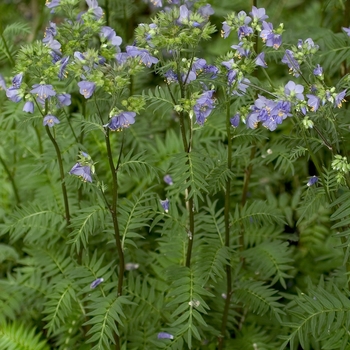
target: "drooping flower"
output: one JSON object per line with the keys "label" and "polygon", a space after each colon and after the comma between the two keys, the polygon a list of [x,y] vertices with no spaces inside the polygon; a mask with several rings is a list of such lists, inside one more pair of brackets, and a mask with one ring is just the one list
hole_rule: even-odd
{"label": "drooping flower", "polygon": [[169,70],[168,71],[164,73],[165,80],[167,84],[170,84],[178,81],[177,74],[171,69]]}
{"label": "drooping flower", "polygon": [[62,0],[52,0],[51,2],[47,1],[46,2],[46,6],[49,8],[54,8],[60,5],[60,1]]}
{"label": "drooping flower", "polygon": [[344,90],[335,96],[334,101],[334,107],[342,108],[341,107],[343,102],[345,102],[346,90],[346,89]]}
{"label": "drooping flower", "polygon": [[49,26],[47,27],[46,28],[44,35],[44,39],[42,41],[45,43],[47,43],[55,37],[57,33],[57,27],[55,23],[53,22],[49,22]]}
{"label": "drooping flower", "polygon": [[348,28],[342,27],[342,29],[349,37],[350,35],[350,27]]}
{"label": "drooping flower", "polygon": [[228,25],[226,21],[225,21],[221,24],[223,24],[221,32],[221,38],[222,36],[225,40],[228,37],[231,31],[231,27]]}
{"label": "drooping flower", "polygon": [[318,177],[316,176],[314,176],[310,178],[307,184],[308,188],[309,187],[313,185],[318,182]]}
{"label": "drooping flower", "polygon": [[268,67],[265,61],[265,54],[266,53],[262,52],[256,57],[255,62],[257,66],[262,66],[260,67],[266,68]]}
{"label": "drooping flower", "polygon": [[78,83],[79,88],[80,88],[79,92],[87,99],[91,97],[94,92],[96,88],[96,84],[92,82],[86,81],[82,81]]}
{"label": "drooping flower", "polygon": [[11,87],[6,90],[6,96],[12,101],[17,103],[18,102],[22,99],[22,94],[19,88]]}
{"label": "drooping flower", "polygon": [[158,338],[159,339],[174,339],[174,336],[171,334],[164,332],[160,332],[160,334],[159,332],[157,336]]}
{"label": "drooping flower", "polygon": [[316,76],[322,76],[323,74],[323,69],[318,63],[316,67],[313,71],[313,74]]}
{"label": "drooping flower", "polygon": [[163,179],[165,183],[169,185],[173,185],[173,181],[171,176],[168,174],[164,176]]}
{"label": "drooping flower", "polygon": [[160,203],[162,207],[166,214],[167,212],[168,214],[169,208],[169,200],[167,199],[163,200],[160,200]]}
{"label": "drooping flower", "polygon": [[295,60],[294,54],[291,50],[287,49],[284,56],[283,57],[281,62],[287,64],[290,70],[290,73],[297,77],[300,75],[299,72],[300,68],[299,64],[296,59]]}
{"label": "drooping flower", "polygon": [[46,126],[52,127],[56,124],[60,123],[59,119],[56,117],[52,115],[48,115],[44,117],[43,121],[43,125]]}
{"label": "drooping flower", "polygon": [[58,94],[57,97],[60,106],[69,106],[71,103],[71,95],[67,93],[61,93],[63,94]]}
{"label": "drooping flower", "polygon": [[44,100],[48,98],[56,95],[56,93],[54,90],[52,85],[46,84],[35,84],[34,86],[33,84],[33,88],[30,92],[34,94],[41,99]]}
{"label": "drooping flower", "polygon": [[253,29],[250,27],[246,25],[242,25],[244,26],[239,27],[238,32],[238,36],[239,40],[242,40],[243,38],[248,36],[254,33]]}
{"label": "drooping flower", "polygon": [[310,108],[311,106],[311,111],[313,112],[317,111],[320,106],[321,101],[319,100],[321,99],[316,96],[311,94],[306,95],[308,98],[308,103],[307,103]]}
{"label": "drooping flower", "polygon": [[103,12],[102,8],[98,6],[98,4],[97,0],[86,0],[86,2],[89,8],[89,11],[92,11],[94,15],[97,20],[101,18],[103,16]]}
{"label": "drooping flower", "polygon": [[65,76],[66,78],[66,74],[65,70],[68,64],[69,60],[70,57],[68,56],[66,57],[62,57],[64,58],[60,59],[60,67],[58,75],[59,79],[62,80]]}
{"label": "drooping flower", "polygon": [[95,288],[105,280],[102,278],[97,278],[96,280],[91,283],[90,288],[93,289]]}
{"label": "drooping flower", "polygon": [[213,9],[210,4],[206,4],[198,9],[197,11],[203,18],[207,20],[210,16],[214,14],[215,11]]}
{"label": "drooping flower", "polygon": [[23,111],[29,113],[33,113],[34,111],[34,103],[31,101],[27,101],[24,106],[23,109]]}
{"label": "drooping flower", "polygon": [[87,182],[92,182],[91,171],[91,169],[89,165],[84,165],[84,166],[79,163],[76,163],[72,168],[69,173],[73,175],[75,175],[81,178],[84,182],[89,181]]}
{"label": "drooping flower", "polygon": [[135,123],[135,119],[136,113],[134,112],[122,112],[116,115],[113,115],[116,112],[112,111],[112,114],[111,118],[108,124],[104,125],[104,127],[108,127],[110,130],[114,131],[118,131],[124,128],[128,128],[130,125]]}
{"label": "drooping flower", "polygon": [[152,56],[151,55],[148,50],[144,49],[140,49],[134,46],[127,46],[126,49],[127,54],[131,57],[139,57],[141,62],[147,66],[148,67],[149,67],[153,64],[159,63],[157,62],[159,61],[156,57]]}
{"label": "drooping flower", "polygon": [[18,89],[20,88],[23,78],[23,73],[20,73],[16,75],[12,80],[12,87]]}
{"label": "drooping flower", "polygon": [[240,120],[240,115],[238,112],[234,117],[230,118],[231,127],[232,125],[234,128],[238,127]]}
{"label": "drooping flower", "polygon": [[101,29],[100,35],[101,37],[106,39],[111,42],[112,45],[118,47],[120,46],[122,42],[122,38],[116,35],[116,34],[115,30],[110,27],[106,26],[103,26]]}

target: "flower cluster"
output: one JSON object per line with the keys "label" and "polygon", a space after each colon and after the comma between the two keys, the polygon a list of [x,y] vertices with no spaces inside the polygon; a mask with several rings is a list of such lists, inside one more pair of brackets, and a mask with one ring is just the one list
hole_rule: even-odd
{"label": "flower cluster", "polygon": [[253,37],[254,32],[257,31],[263,42],[267,47],[271,47],[275,49],[279,48],[282,42],[281,35],[282,29],[282,25],[276,32],[273,28],[273,24],[265,21],[268,17],[265,13],[265,9],[261,8],[259,9],[253,6],[249,17],[245,11],[242,11],[237,14],[233,13],[233,14],[227,17],[226,21],[223,22],[222,30],[221,33],[222,37],[226,38],[230,35],[231,31],[236,31],[240,42],[238,46],[244,47],[246,43],[246,39]]}
{"label": "flower cluster", "polygon": [[215,106],[215,100],[213,97],[215,90],[208,90],[201,94],[201,95],[196,101],[196,102],[193,108],[194,113],[196,117],[196,123],[202,126],[214,108]]}

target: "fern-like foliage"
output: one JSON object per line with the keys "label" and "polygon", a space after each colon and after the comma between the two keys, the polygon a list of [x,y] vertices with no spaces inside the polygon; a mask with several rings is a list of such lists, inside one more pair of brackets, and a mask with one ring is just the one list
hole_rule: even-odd
{"label": "fern-like foliage", "polygon": [[242,304],[254,313],[261,316],[267,313],[276,318],[280,322],[282,321],[281,316],[285,314],[282,308],[283,304],[279,303],[278,300],[282,297],[276,295],[277,291],[268,286],[263,282],[246,280],[241,282],[235,290],[233,296],[234,302]]}
{"label": "fern-like foliage", "polygon": [[32,327],[27,327],[22,324],[14,323],[0,325],[0,348],[4,350],[49,350],[50,348],[46,341],[40,339],[40,334],[36,334],[36,329]]}
{"label": "fern-like foliage", "polygon": [[285,279],[293,277],[287,272],[293,269],[291,263],[293,262],[292,255],[292,251],[289,247],[289,243],[276,240],[271,242],[267,241],[255,247],[248,249],[241,254],[246,260],[252,271],[261,278],[266,281],[271,279],[271,285],[272,285],[279,281],[284,288],[287,288]]}
{"label": "fern-like foliage", "polygon": [[310,341],[315,340],[325,349],[347,349],[350,344],[350,338],[347,330],[350,323],[350,302],[348,293],[340,289],[336,285],[332,284],[326,288],[321,286],[310,288],[307,293],[300,293],[289,305],[287,309],[292,318],[290,322],[285,323],[291,330],[288,335],[281,337],[285,340],[280,349],[284,349],[289,344],[293,350],[298,343],[305,349],[310,348]]}
{"label": "fern-like foliage", "polygon": [[123,326],[123,321],[126,317],[123,311],[123,307],[126,305],[131,304],[127,297],[121,296],[117,296],[117,291],[106,296],[100,295],[99,293],[95,293],[90,297],[91,305],[87,308],[90,310],[86,315],[92,318],[83,325],[91,325],[91,329],[87,332],[87,336],[90,336],[86,343],[95,343],[91,350],[110,350],[111,344],[115,344],[115,340],[114,333],[120,334],[119,326]]}

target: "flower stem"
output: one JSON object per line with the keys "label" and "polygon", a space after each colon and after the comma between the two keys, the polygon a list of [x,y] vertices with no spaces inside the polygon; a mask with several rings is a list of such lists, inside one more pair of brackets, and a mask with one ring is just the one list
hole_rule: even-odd
{"label": "flower stem", "polygon": [[[223,349],[224,342],[227,323],[232,292],[231,264],[230,263],[225,266],[226,272],[226,296],[223,314],[221,326],[221,330],[220,335],[218,339],[219,344],[218,347],[219,350]],[[224,211],[225,233],[225,245],[229,250],[230,244],[230,225],[231,191],[231,179],[229,176],[226,181],[225,190],[225,207]],[[226,108],[226,121],[227,143],[227,168],[231,171],[232,163],[232,146],[231,129],[232,129],[230,121],[230,103],[227,99]]]}
{"label": "flower stem", "polygon": [[48,135],[51,141],[54,146],[56,152],[59,168],[61,181],[61,185],[64,203],[65,211],[65,219],[68,227],[70,224],[70,215],[68,198],[67,191],[65,183],[65,178],[62,159],[60,149],[55,139],[51,133],[49,126],[46,125],[45,128],[46,132]]}
{"label": "flower stem", "polygon": [[0,155],[0,162],[4,169],[7,174],[12,186],[13,190],[16,200],[17,204],[21,203],[20,202],[20,198],[18,192],[17,186],[13,176],[10,171],[4,159]]}

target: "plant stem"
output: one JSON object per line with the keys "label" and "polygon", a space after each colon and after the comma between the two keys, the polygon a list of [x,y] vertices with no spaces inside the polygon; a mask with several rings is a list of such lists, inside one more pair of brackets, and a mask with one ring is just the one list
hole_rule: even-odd
{"label": "plant stem", "polygon": [[3,42],[6,56],[7,56],[12,66],[15,66],[15,62],[8,47],[6,40],[3,34],[3,30],[1,25],[0,28],[0,36]]}
{"label": "plant stem", "polygon": [[20,203],[20,198],[18,192],[17,186],[13,176],[10,171],[6,163],[2,157],[0,155],[0,162],[2,165],[4,169],[7,174],[12,186],[14,194],[16,199],[17,205]]}
{"label": "plant stem", "polygon": [[[117,178],[117,174],[113,160],[111,147],[109,135],[109,130],[108,128],[105,135],[105,139],[107,151],[107,155],[110,169],[112,176],[112,204],[109,208],[110,213],[112,218],[116,244],[118,253],[119,261],[119,265],[118,284],[117,293],[118,297],[122,295],[123,279],[125,266],[124,255],[121,243],[119,227],[117,212],[118,188]],[[118,334],[115,333],[116,349],[119,350],[120,348],[120,340]]]}
{"label": "plant stem", "polygon": [[65,178],[62,159],[60,150],[58,145],[55,139],[51,133],[49,126],[46,125],[45,128],[46,132],[48,135],[55,149],[59,167],[61,181],[61,185],[64,203],[65,211],[65,219],[68,227],[70,224],[70,215],[68,197],[66,188],[65,183]]}
{"label": "plant stem", "polygon": [[[226,272],[226,284],[227,282],[226,296],[223,314],[220,335],[218,339],[219,344],[218,347],[219,350],[223,349],[225,334],[227,323],[231,298],[232,294],[232,287],[231,266],[230,262],[225,266]],[[226,182],[225,189],[225,207],[224,211],[225,231],[225,245],[229,250],[230,244],[230,225],[231,191],[231,179],[232,178],[228,177]],[[227,146],[227,168],[231,171],[232,163],[232,146],[231,129],[232,129],[230,121],[230,103],[227,99],[226,108],[226,118]]]}

